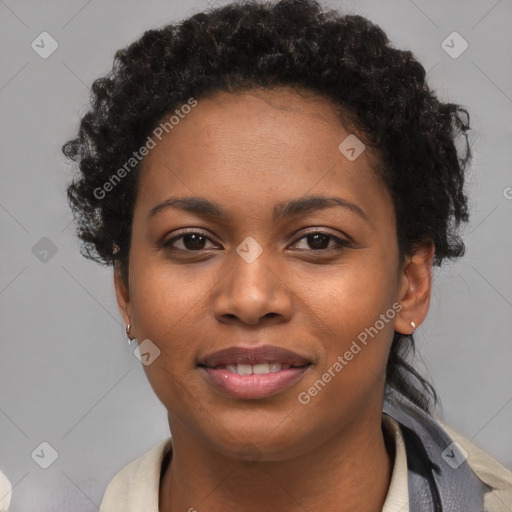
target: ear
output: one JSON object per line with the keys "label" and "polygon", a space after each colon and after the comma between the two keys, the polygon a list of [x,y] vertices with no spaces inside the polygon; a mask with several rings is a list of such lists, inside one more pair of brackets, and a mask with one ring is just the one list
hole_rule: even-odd
{"label": "ear", "polygon": [[408,335],[413,333],[415,329],[411,324],[412,321],[418,327],[424,320],[428,312],[432,286],[432,268],[435,249],[434,244],[431,240],[422,243],[415,248],[412,254],[406,257],[405,265],[400,278],[399,300],[402,306],[395,323],[395,331]]}
{"label": "ear", "polygon": [[[119,310],[121,314],[126,325],[133,325],[133,321],[132,316],[130,299],[129,290],[122,276],[118,263],[116,262],[114,266],[114,286]],[[132,337],[134,334],[133,330],[131,330]]]}

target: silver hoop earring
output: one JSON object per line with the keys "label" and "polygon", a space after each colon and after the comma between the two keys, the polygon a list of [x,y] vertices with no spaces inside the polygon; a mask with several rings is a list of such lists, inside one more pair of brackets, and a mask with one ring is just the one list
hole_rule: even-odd
{"label": "silver hoop earring", "polygon": [[128,346],[131,346],[131,342],[133,338],[130,337],[130,332],[131,324],[128,324],[126,327],[126,333],[128,340]]}

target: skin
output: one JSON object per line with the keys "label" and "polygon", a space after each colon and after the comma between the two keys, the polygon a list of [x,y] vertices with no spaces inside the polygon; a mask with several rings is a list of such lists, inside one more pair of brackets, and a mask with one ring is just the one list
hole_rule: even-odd
{"label": "skin", "polygon": [[[398,252],[394,209],[390,194],[371,166],[379,163],[368,147],[355,161],[349,161],[337,147],[349,134],[335,114],[333,105],[325,98],[284,88],[230,93],[221,92],[204,99],[148,154],[143,163],[133,218],[128,284],[124,282],[118,268],[113,275],[120,312],[139,343],[148,338],[160,349],[160,355],[144,369],[154,391],[168,411],[168,420],[173,439],[173,457],[160,484],[160,511],[270,510],[293,511],[315,510],[380,511],[389,487],[394,454],[381,426],[386,363],[394,330],[406,334],[413,332],[412,321],[419,326],[427,314],[430,298],[433,245],[425,243],[401,262]],[[266,399],[242,400],[225,396],[214,388],[196,366],[200,356],[241,343],[250,346],[268,343],[293,350],[313,362],[307,372],[291,387]],[[305,406],[298,401],[298,393],[308,390],[366,328],[399,301],[403,309]],[[271,215],[275,204],[307,195],[337,196],[356,204],[366,213],[367,221],[350,209],[337,206],[274,222]],[[148,211],[171,196],[202,196],[221,205],[233,217],[228,222],[168,207],[148,221]],[[236,253],[237,246],[250,235],[264,250],[250,265]],[[161,245],[181,233],[186,227],[207,235],[198,246],[182,237],[166,248]],[[304,236],[317,230],[350,243],[336,251],[336,240],[327,238],[321,246]],[[249,446],[256,460],[249,464],[241,454]]]}

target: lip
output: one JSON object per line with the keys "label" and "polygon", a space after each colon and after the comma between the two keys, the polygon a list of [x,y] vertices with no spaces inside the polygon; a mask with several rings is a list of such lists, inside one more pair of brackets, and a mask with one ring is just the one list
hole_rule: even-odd
{"label": "lip", "polygon": [[279,362],[282,364],[288,364],[292,366],[302,366],[312,363],[308,359],[290,350],[281,347],[270,345],[264,345],[256,347],[233,346],[209,354],[199,360],[198,365],[210,368],[215,368],[215,366],[231,364],[248,364],[252,365],[265,362]]}
{"label": "lip", "polygon": [[[269,345],[263,345],[258,347],[235,346],[211,353],[200,360],[198,364],[199,368],[210,384],[213,384],[218,391],[232,398],[245,399],[261,399],[275,395],[290,387],[298,381],[310,367],[312,362],[306,358],[292,351],[281,347]],[[258,374],[240,375],[225,368],[225,365],[271,363],[273,362],[288,366],[278,371],[264,374]]]}

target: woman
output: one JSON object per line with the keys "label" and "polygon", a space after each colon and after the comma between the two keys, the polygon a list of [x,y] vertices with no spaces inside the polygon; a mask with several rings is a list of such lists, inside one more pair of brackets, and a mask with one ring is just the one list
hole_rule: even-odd
{"label": "woman", "polygon": [[[193,16],[181,23],[146,32],[139,40],[117,53],[111,74],[93,83],[91,110],[83,117],[78,136],[64,145],[64,154],[79,164],[80,173],[69,186],[68,195],[87,257],[114,267],[115,292],[129,339],[137,339],[139,355],[152,388],[167,409],[171,436],[121,470],[108,486],[100,508],[104,511],[334,510],[339,511],[511,511],[512,475],[503,466],[432,417],[435,391],[406,361],[414,333],[428,315],[433,265],[462,256],[465,248],[457,229],[469,219],[463,178],[471,157],[467,137],[469,114],[458,105],[441,102],[425,83],[425,71],[410,52],[393,48],[382,30],[364,18],[325,11],[314,1],[286,0],[282,2],[234,4]],[[466,142],[463,155],[456,152],[458,138]]]}

